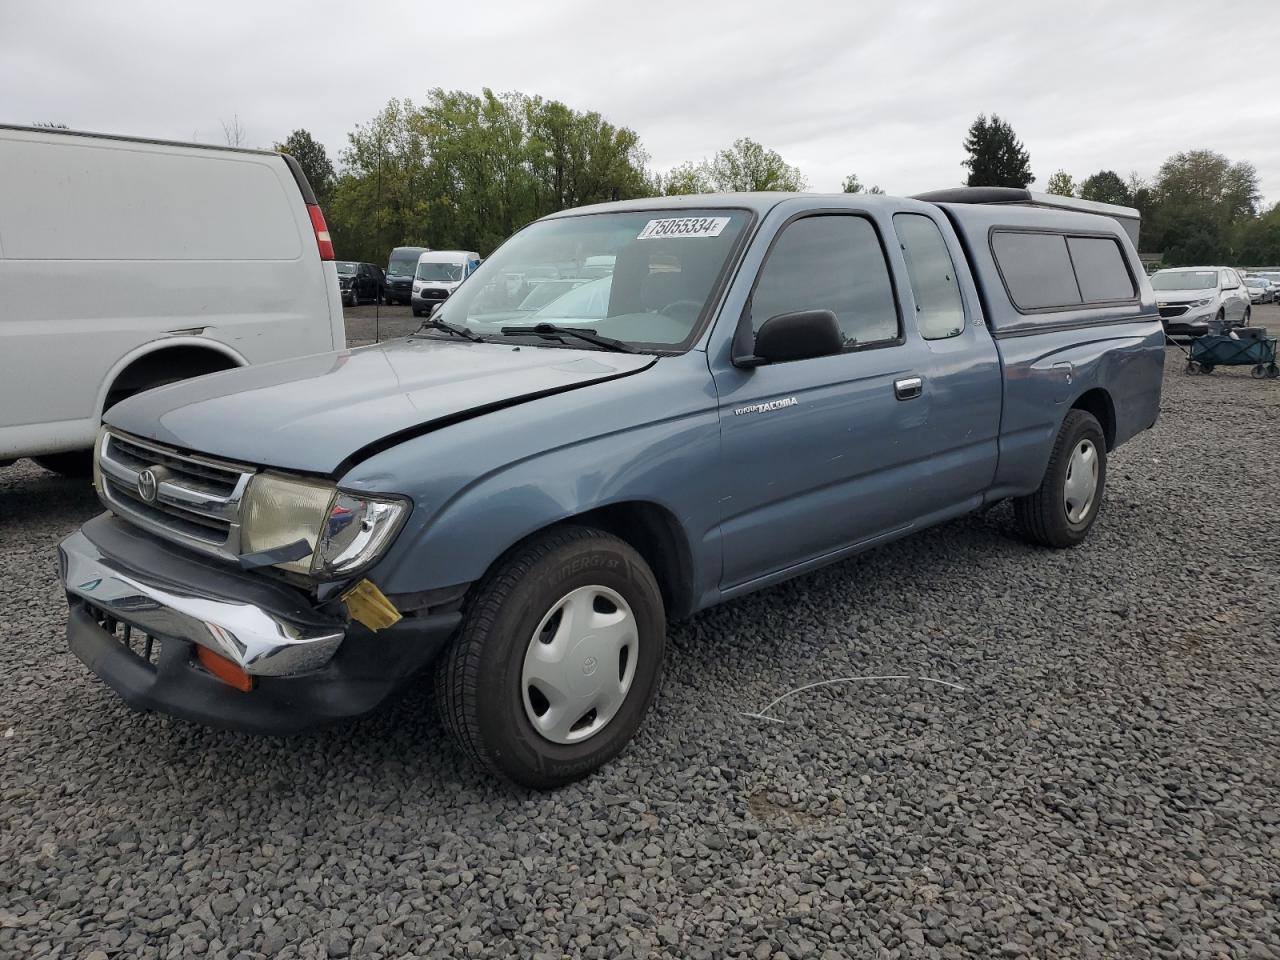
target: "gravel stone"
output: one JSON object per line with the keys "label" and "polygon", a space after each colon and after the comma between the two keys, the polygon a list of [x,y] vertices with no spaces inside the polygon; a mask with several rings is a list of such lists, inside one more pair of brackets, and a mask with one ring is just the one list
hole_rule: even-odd
{"label": "gravel stone", "polygon": [[[284,739],[255,738],[131,711],[66,650],[55,543],[100,510],[86,480],[59,479],[24,460],[0,472],[0,957],[276,958],[375,957],[1017,957],[1280,958],[1280,381],[1254,381],[1240,368],[1186,377],[1180,352],[1169,349],[1161,421],[1112,457],[1105,509],[1087,544],[1068,552],[1034,549],[1015,538],[1008,506],[997,507],[672,625],[664,686],[634,745],[599,774],[552,794],[531,794],[502,785],[474,769],[445,741],[425,682],[374,715],[341,727]],[[820,680],[903,675],[912,679],[832,683],[788,696],[768,712],[779,723],[748,716],[788,691]]]}

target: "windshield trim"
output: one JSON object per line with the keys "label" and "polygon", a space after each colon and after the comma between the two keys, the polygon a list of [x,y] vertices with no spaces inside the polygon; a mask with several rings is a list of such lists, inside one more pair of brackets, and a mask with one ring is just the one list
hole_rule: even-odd
{"label": "windshield trim", "polygon": [[[691,325],[689,335],[680,343],[632,341],[624,341],[638,353],[659,356],[677,356],[688,352],[698,344],[715,316],[720,310],[732,279],[761,219],[760,215],[752,208],[733,204],[708,204],[704,206],[677,206],[657,202],[652,206],[630,207],[624,210],[585,210],[579,213],[563,211],[536,220],[515,232],[486,257],[480,269],[495,258],[499,251],[519,235],[543,222],[638,213],[670,213],[675,216],[691,210],[731,211],[746,214],[742,230],[727,254],[705,300],[702,309]],[[542,338],[520,335],[516,337],[490,336],[487,341],[499,343],[518,339],[522,346],[556,348]],[[576,349],[603,350],[585,344]]]}

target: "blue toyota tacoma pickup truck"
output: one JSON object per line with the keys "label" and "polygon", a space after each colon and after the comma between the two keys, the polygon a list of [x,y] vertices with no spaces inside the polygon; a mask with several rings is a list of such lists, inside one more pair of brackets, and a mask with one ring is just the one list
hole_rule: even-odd
{"label": "blue toyota tacoma pickup truck", "polygon": [[368,712],[425,668],[433,666],[440,713],[461,747],[491,770],[528,787],[552,787],[583,775],[615,756],[635,733],[659,687],[667,622],[1005,499],[1028,540],[1056,549],[1081,543],[1100,514],[1110,452],[1158,418],[1164,340],[1155,304],[1121,217],[1043,207],[1019,191],[946,192],[914,199],[853,195],[735,194],[623,202],[555,213],[512,236],[411,338],[211,375],[142,393],[108,410],[96,448],[96,485],[107,510],[60,544],[72,651],[132,706],[240,730],[281,734]]}

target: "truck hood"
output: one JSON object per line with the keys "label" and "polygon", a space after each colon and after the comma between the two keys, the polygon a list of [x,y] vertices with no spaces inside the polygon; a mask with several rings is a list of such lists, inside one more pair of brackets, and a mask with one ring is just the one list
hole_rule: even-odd
{"label": "truck hood", "polygon": [[160,387],[121,401],[103,416],[107,425],[156,442],[237,461],[331,476],[360,458],[367,448],[381,449],[391,442],[492,410],[640,372],[657,361],[653,356],[524,345],[484,344],[432,338],[401,339],[378,345],[235,369]]}
{"label": "truck hood", "polygon": [[1156,300],[1161,303],[1183,303],[1206,299],[1211,300],[1217,296],[1217,290],[1212,288],[1202,289],[1182,289],[1160,290],[1154,291]]}

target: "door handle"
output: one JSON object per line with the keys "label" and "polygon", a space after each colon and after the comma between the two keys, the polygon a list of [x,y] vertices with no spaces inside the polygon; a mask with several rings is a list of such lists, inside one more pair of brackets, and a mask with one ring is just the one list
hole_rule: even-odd
{"label": "door handle", "polygon": [[895,380],[894,385],[895,396],[899,401],[908,400],[920,397],[923,392],[923,379],[918,376]]}

